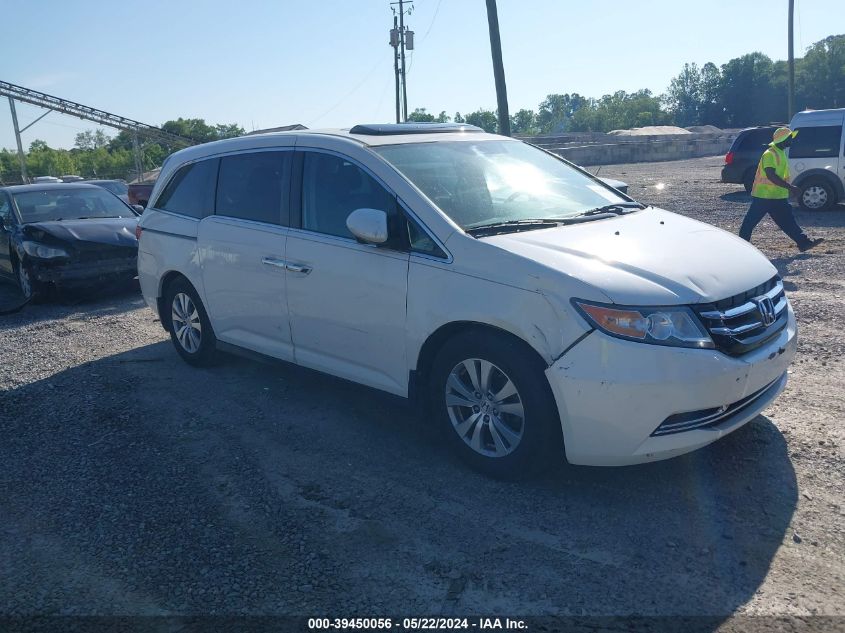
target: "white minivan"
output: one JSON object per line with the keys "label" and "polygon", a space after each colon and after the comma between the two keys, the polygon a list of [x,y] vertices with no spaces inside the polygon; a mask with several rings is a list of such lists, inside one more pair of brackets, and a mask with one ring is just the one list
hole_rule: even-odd
{"label": "white minivan", "polygon": [[828,209],[839,201],[845,201],[845,134],[843,130],[845,121],[845,108],[827,110],[803,111],[795,114],[790,123],[790,127],[797,132],[788,152],[792,182],[799,188],[798,201],[802,208],[809,210],[821,210]]}
{"label": "white minivan", "polygon": [[477,468],[496,476],[519,476],[556,453],[576,464],[623,465],[669,458],[705,446],[755,418],[783,389],[796,347],[796,321],[777,271],[760,252],[738,237],[712,226],[636,202],[563,159],[522,142],[457,124],[386,124],[337,130],[272,133],[225,140],[184,149],[167,159],[139,226],[139,277],[145,301],[158,313],[179,354],[192,365],[208,364],[216,350],[246,350],[301,365],[410,399],[443,429],[448,442]]}

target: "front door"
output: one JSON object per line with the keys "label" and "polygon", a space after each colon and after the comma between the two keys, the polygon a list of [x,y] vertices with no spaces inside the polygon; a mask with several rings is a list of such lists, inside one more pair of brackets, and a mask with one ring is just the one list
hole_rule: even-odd
{"label": "front door", "polygon": [[300,228],[290,230],[286,250],[288,304],[296,363],[400,395],[407,395],[408,370],[405,353],[405,329],[407,282],[409,259],[407,252],[357,243],[346,227],[346,217],[357,208],[373,208],[396,213],[396,198],[364,170],[349,160],[333,154],[313,151],[303,155]]}
{"label": "front door", "polygon": [[201,220],[198,236],[205,298],[216,336],[220,340],[285,360],[294,360],[286,302],[285,253],[287,236],[289,183],[292,152],[275,150],[234,154],[220,158],[215,214]]}

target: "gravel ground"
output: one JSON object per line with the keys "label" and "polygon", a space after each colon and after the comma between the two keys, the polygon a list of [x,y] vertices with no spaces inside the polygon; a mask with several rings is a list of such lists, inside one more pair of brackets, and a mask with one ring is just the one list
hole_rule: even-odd
{"label": "gravel ground", "polygon": [[[845,614],[845,453],[842,320],[845,294],[845,209],[799,216],[799,222],[827,243],[803,255],[767,220],[757,228],[754,241],[782,272],[800,323],[799,351],[786,393],[754,422],[704,450],[662,463],[615,469],[560,466],[540,479],[516,484],[499,483],[475,474],[446,454],[427,424],[394,398],[302,369],[227,357],[213,369],[196,370],[183,363],[135,289],[74,302],[33,305],[0,319],[0,614],[293,614],[316,615],[537,614],[616,615]],[[635,198],[736,231],[749,200],[736,186],[718,184],[720,157],[668,163],[604,166],[600,174],[627,180]],[[2,288],[6,303],[15,301],[12,289]]]}

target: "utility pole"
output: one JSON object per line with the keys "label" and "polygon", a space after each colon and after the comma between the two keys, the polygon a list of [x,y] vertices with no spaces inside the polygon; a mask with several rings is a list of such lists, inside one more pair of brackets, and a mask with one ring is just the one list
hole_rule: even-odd
{"label": "utility pole", "polygon": [[395,88],[395,95],[396,123],[401,123],[400,88],[399,57],[399,41],[398,18],[394,13],[393,19],[394,25],[390,33],[390,44],[394,50],[393,56],[394,60]]}
{"label": "utility pole", "polygon": [[793,45],[794,39],[793,35],[794,31],[793,27],[794,17],[794,0],[789,0],[788,33],[788,121],[791,121],[794,111],[794,50]]}
{"label": "utility pole", "polygon": [[[391,33],[391,44],[394,48],[394,71],[397,77],[397,122],[407,121],[408,115],[405,50],[414,50],[413,39],[413,32],[408,30],[404,24],[405,4],[409,5],[408,14],[413,11],[413,0],[400,0],[391,3],[391,8],[394,13],[394,27]],[[400,77],[401,79],[401,99],[402,103],[401,112],[398,104],[399,100],[399,91]],[[398,26],[395,6],[398,5]]]}
{"label": "utility pole", "polygon": [[21,139],[19,126],[14,101],[12,97],[8,97],[17,147],[20,162],[22,183],[27,185],[26,159],[23,150]]}
{"label": "utility pole", "polygon": [[497,98],[499,135],[511,136],[506,85],[502,57],[501,44],[497,11],[496,0],[486,0],[490,41]]}
{"label": "utility pole", "polygon": [[406,65],[405,62],[405,41],[404,12],[403,4],[404,0],[399,0],[399,27],[401,58],[402,91],[403,95],[403,121],[407,121],[408,114],[407,103]]}

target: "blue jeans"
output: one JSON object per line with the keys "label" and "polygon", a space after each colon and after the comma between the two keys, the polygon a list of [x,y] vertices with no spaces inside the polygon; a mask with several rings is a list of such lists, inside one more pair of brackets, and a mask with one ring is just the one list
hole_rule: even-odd
{"label": "blue jeans", "polygon": [[739,230],[740,237],[750,242],[752,231],[767,213],[782,231],[800,246],[804,245],[810,241],[808,237],[797,223],[794,217],[792,207],[787,199],[768,199],[752,197],[752,202]]}

